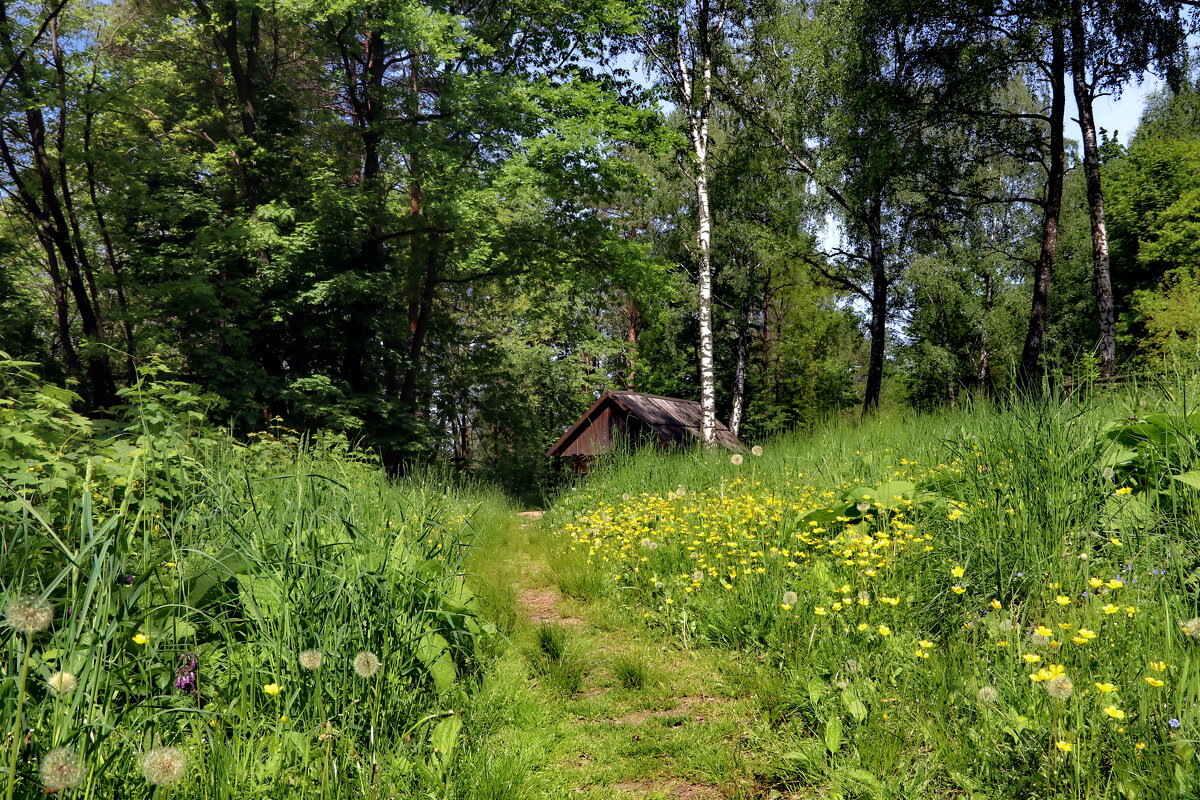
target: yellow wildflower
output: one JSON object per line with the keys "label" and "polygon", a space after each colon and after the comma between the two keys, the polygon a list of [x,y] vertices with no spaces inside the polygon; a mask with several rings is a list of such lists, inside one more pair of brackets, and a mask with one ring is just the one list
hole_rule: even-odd
{"label": "yellow wildflower", "polygon": [[1059,740],[1060,741],[1056,741],[1056,745],[1057,749],[1063,752],[1072,752],[1073,746],[1071,742]]}
{"label": "yellow wildflower", "polygon": [[264,693],[270,696],[278,695],[283,688],[277,683],[272,682],[264,685],[263,688]]}
{"label": "yellow wildflower", "polygon": [[1094,684],[1098,690],[1103,693],[1110,693],[1115,692],[1117,687],[1113,684],[1108,682],[1100,683],[1102,682],[1098,682]]}
{"label": "yellow wildflower", "polygon": [[965,573],[965,569],[961,566],[956,566],[952,568],[951,573],[954,578],[959,578],[963,577]]}
{"label": "yellow wildflower", "polygon": [[1111,719],[1120,720],[1125,719],[1126,715],[1124,711],[1112,705],[1103,707],[1103,713]]}
{"label": "yellow wildflower", "polygon": [[141,645],[146,645],[149,641],[149,637],[145,633],[139,632],[132,637],[132,641],[136,644]]}
{"label": "yellow wildflower", "polygon": [[1062,606],[1070,605],[1072,601],[1070,597],[1062,595],[1058,595],[1054,598],[1056,603]]}
{"label": "yellow wildflower", "polygon": [[1144,679],[1150,686],[1155,687],[1161,687],[1165,684],[1162,680],[1149,676],[1145,676]]}

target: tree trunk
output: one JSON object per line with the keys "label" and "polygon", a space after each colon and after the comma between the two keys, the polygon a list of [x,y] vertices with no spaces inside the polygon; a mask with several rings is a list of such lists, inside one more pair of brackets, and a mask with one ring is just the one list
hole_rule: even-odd
{"label": "tree trunk", "polygon": [[637,302],[631,296],[629,300],[628,315],[628,323],[626,335],[627,345],[626,357],[627,371],[625,379],[626,390],[634,391],[636,385],[635,381],[637,364],[637,357],[639,313]]}
{"label": "tree trunk", "polygon": [[[46,253],[56,292],[61,291],[63,279],[75,303],[84,337],[89,340],[90,346],[85,354],[92,408],[106,408],[115,402],[115,385],[107,355],[103,348],[104,338],[99,311],[88,291],[77,258],[77,252],[59,193],[64,187],[58,183],[47,147],[47,132],[42,104],[38,102],[23,65],[17,59],[12,40],[6,4],[0,0],[0,53],[11,66],[15,90],[22,100],[32,171],[36,179],[37,190],[27,186],[7,141],[3,144],[2,155],[19,199],[27,212],[39,224],[38,238]],[[73,352],[69,328],[63,330],[62,307],[56,298],[60,329],[67,353]],[[64,96],[59,102],[67,102]]]}
{"label": "tree trunk", "polygon": [[1093,256],[1099,337],[1098,347],[1101,378],[1111,378],[1115,373],[1116,354],[1115,337],[1115,316],[1103,191],[1098,144],[1093,109],[1094,87],[1086,81],[1085,32],[1082,0],[1073,0],[1071,26],[1073,89],[1079,112],[1079,122],[1083,143],[1083,164],[1092,229]]}
{"label": "tree trunk", "polygon": [[715,407],[714,351],[712,315],[711,227],[705,153],[702,147],[697,154],[698,159],[696,185],[699,224],[696,239],[698,260],[700,394],[702,443],[706,448],[714,445],[716,420]]}
{"label": "tree trunk", "polygon": [[978,388],[983,390],[985,394],[991,395],[990,351],[989,347],[988,324],[994,304],[994,279],[990,273],[985,273],[983,277],[984,285],[984,317],[980,332],[980,353],[978,361],[976,379]]}
{"label": "tree trunk", "polygon": [[711,27],[712,22],[708,0],[700,0],[696,23],[700,64],[692,64],[697,69],[696,82],[690,80],[684,53],[677,39],[676,56],[681,78],[682,100],[687,111],[696,171],[694,178],[697,202],[697,230],[696,237],[698,280],[699,368],[701,420],[701,442],[708,449],[715,443],[716,417],[712,304],[711,219],[708,186],[709,117],[712,93]]}
{"label": "tree trunk", "polygon": [[868,224],[870,240],[869,245],[869,261],[872,273],[872,290],[870,299],[871,317],[869,328],[871,342],[868,368],[863,403],[864,416],[877,410],[880,402],[886,340],[886,325],[888,302],[888,285],[882,228],[882,198],[877,195],[871,201]]}
{"label": "tree trunk", "polygon": [[744,319],[735,343],[735,369],[732,396],[732,404],[729,421],[729,427],[734,436],[740,436],[740,429],[745,409],[745,394],[747,367],[748,349],[747,320]]}
{"label": "tree trunk", "polygon": [[1057,20],[1052,27],[1052,59],[1049,69],[1051,92],[1049,164],[1044,205],[1043,233],[1040,252],[1034,268],[1032,302],[1028,328],[1018,375],[1018,387],[1026,391],[1036,391],[1041,377],[1041,357],[1043,348],[1049,289],[1057,248],[1065,166],[1064,132],[1066,59],[1063,24]]}

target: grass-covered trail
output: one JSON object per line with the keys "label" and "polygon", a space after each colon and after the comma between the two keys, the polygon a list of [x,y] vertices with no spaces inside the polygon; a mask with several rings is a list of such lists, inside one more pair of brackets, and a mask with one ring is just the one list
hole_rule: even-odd
{"label": "grass-covered trail", "polygon": [[708,800],[766,796],[757,778],[762,764],[752,686],[760,666],[742,654],[712,649],[685,649],[657,637],[624,612],[606,603],[587,602],[565,595],[555,584],[555,575],[541,542],[543,533],[534,515],[528,515],[500,542],[493,542],[483,553],[476,571],[484,592],[494,600],[491,609],[512,643],[494,661],[473,709],[475,740],[461,779],[474,784],[472,796],[495,798],[597,798],[683,798]]}

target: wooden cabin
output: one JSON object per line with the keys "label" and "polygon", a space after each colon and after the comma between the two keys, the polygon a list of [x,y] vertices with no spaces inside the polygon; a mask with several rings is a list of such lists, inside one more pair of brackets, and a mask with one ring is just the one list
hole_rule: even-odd
{"label": "wooden cabin", "polygon": [[[650,444],[667,449],[691,447],[701,442],[701,410],[698,402],[628,391],[606,391],[596,402],[547,452],[548,457],[571,457],[575,473],[586,474],[593,457],[608,452],[620,441],[635,446]],[[726,425],[718,420],[716,424],[716,444],[729,450],[744,451],[745,447]]]}

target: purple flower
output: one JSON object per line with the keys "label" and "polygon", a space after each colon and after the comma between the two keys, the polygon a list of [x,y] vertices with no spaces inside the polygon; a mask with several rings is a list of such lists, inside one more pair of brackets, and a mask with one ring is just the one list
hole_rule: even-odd
{"label": "purple flower", "polygon": [[136,575],[129,574],[124,576],[121,580],[126,585],[132,585],[136,579]]}
{"label": "purple flower", "polygon": [[179,656],[180,665],[177,669],[175,684],[176,690],[196,696],[198,695],[198,658],[195,654],[187,653]]}
{"label": "purple flower", "polygon": [[1177,729],[1181,727],[1181,724],[1179,720],[1174,718],[1168,720],[1169,726],[1173,729]]}

